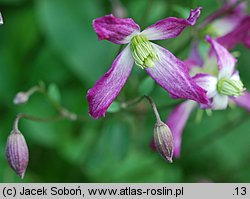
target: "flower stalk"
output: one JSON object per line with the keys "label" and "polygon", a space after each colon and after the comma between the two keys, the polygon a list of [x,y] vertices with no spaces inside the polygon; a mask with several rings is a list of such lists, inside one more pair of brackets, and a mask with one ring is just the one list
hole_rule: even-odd
{"label": "flower stalk", "polygon": [[156,123],[154,129],[154,140],[155,146],[157,150],[165,160],[167,160],[171,163],[173,162],[172,157],[173,157],[174,147],[174,142],[171,130],[170,129],[165,123],[161,121],[160,116],[155,104],[152,99],[151,97],[145,95],[145,98],[148,100],[152,107],[155,115],[156,117]]}

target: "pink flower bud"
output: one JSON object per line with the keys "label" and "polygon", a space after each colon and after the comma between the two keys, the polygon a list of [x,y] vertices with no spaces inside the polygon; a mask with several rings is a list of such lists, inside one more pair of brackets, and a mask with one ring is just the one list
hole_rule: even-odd
{"label": "pink flower bud", "polygon": [[154,132],[154,140],[155,146],[157,150],[163,157],[165,159],[172,163],[172,160],[174,148],[174,142],[173,137],[171,131],[167,125],[165,123],[161,122],[157,122],[155,125]]}
{"label": "pink flower bud", "polygon": [[17,130],[13,130],[9,136],[7,142],[6,153],[7,159],[9,164],[16,173],[23,179],[26,169],[28,165],[29,160],[29,156],[28,147],[24,137],[21,133],[21,132]]}
{"label": "pink flower bud", "polygon": [[23,104],[27,102],[29,98],[29,95],[25,92],[18,92],[15,97],[13,101],[14,104]]}

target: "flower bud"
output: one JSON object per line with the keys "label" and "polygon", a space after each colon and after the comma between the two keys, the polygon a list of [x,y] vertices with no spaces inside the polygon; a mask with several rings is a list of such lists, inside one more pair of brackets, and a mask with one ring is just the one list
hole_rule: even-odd
{"label": "flower bud", "polygon": [[165,123],[161,122],[157,122],[155,125],[154,132],[154,138],[155,146],[157,150],[163,157],[165,159],[172,163],[172,160],[174,148],[174,142],[173,137],[171,131],[167,125]]}
{"label": "flower bud", "polygon": [[14,104],[23,104],[27,102],[29,98],[29,95],[25,92],[18,92],[15,97],[13,101]]}
{"label": "flower bud", "polygon": [[6,153],[7,159],[9,164],[16,173],[23,179],[27,166],[28,166],[29,156],[28,148],[24,137],[21,133],[21,132],[17,130],[13,130],[9,136],[7,142]]}

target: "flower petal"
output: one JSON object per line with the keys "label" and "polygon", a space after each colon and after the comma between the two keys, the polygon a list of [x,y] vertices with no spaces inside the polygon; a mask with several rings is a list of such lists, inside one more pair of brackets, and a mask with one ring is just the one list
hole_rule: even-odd
{"label": "flower petal", "polygon": [[166,123],[168,125],[172,132],[174,139],[174,155],[175,157],[179,157],[180,155],[181,149],[182,133],[190,114],[197,104],[194,102],[189,100],[187,101],[186,101],[177,106],[170,114],[170,115],[167,120]]}
{"label": "flower petal", "polygon": [[189,75],[186,67],[183,62],[176,58],[172,53],[165,49],[157,45],[152,43],[155,51],[158,55],[160,60],[155,60],[155,66],[151,68],[146,68],[146,70],[153,79],[162,87],[170,93],[173,98],[181,98],[194,100],[200,103],[208,104],[208,100],[206,96],[206,92],[195,83]]}
{"label": "flower petal", "polygon": [[206,94],[208,98],[211,98],[215,96],[217,92],[216,90],[217,82],[217,78],[212,75],[208,74],[198,73],[200,74],[195,75],[193,78],[196,83],[202,88],[208,92]]}
{"label": "flower petal", "polygon": [[247,91],[245,91],[243,95],[238,97],[234,97],[230,98],[233,102],[235,102],[237,105],[242,107],[249,111],[250,111],[250,93]]}
{"label": "flower petal", "polygon": [[187,19],[183,19],[172,17],[166,18],[157,22],[154,24],[145,29],[141,34],[147,37],[147,39],[152,40],[161,40],[171,38],[173,38],[177,36],[188,26],[193,26],[196,22],[200,14],[202,8],[200,7],[197,8],[193,10],[191,10],[190,15]]}
{"label": "flower petal", "polygon": [[236,69],[230,79],[233,80],[239,81],[240,79],[239,71],[237,70]]}
{"label": "flower petal", "polygon": [[195,67],[202,67],[204,63],[198,48],[198,41],[196,40],[194,41],[193,41],[190,52],[190,55],[188,59],[184,61],[186,62],[185,63],[189,70],[190,70]]}
{"label": "flower petal", "polygon": [[213,98],[213,101],[211,107],[214,110],[219,110],[226,109],[228,105],[228,96],[224,95],[221,95],[217,93]]}
{"label": "flower petal", "polygon": [[3,20],[1,12],[0,14],[0,25],[4,24],[3,23]]}
{"label": "flower petal", "polygon": [[115,17],[111,14],[100,18],[98,18],[93,21],[93,25],[94,29],[100,41],[105,39],[117,44],[124,44],[129,43],[131,38],[136,34],[140,32],[140,27],[130,18],[119,18]]}
{"label": "flower petal", "polygon": [[219,67],[219,79],[225,77],[229,78],[233,74],[237,60],[229,53],[227,49],[222,46],[209,36],[207,36],[206,39],[211,45],[213,51],[214,51],[217,58],[217,62]]}
{"label": "flower petal", "polygon": [[118,56],[114,61],[111,68],[109,70],[102,78],[95,83],[94,87],[89,90],[87,94],[87,98],[89,105],[89,112],[92,117],[96,119],[97,119],[101,116],[105,116],[105,113],[108,108],[113,101],[117,96],[124,85],[130,73],[133,66],[134,62],[132,55],[131,56],[130,46],[128,45]]}
{"label": "flower petal", "polygon": [[[204,22],[205,24],[209,24],[215,30],[219,37],[220,36],[227,34],[233,30],[240,22],[244,17],[246,8],[247,7],[245,2],[243,2],[239,3],[238,0],[230,0],[226,1],[222,8],[221,8],[208,17]],[[227,13],[226,15],[224,14]]]}
{"label": "flower petal", "polygon": [[245,18],[241,20],[241,21],[235,29],[223,36],[218,38],[217,40],[220,44],[224,46],[228,49],[232,49],[236,44],[240,43],[244,43],[246,46],[246,47],[250,48],[250,16],[246,16]]}
{"label": "flower petal", "polygon": [[250,48],[250,30],[249,28],[248,33],[245,37],[243,41],[244,45],[248,48]]}

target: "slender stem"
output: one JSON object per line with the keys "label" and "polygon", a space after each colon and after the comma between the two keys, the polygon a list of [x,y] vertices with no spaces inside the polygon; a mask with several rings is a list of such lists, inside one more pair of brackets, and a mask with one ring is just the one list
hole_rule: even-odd
{"label": "slender stem", "polygon": [[48,118],[44,118],[38,117],[23,113],[19,113],[16,117],[16,118],[13,125],[13,130],[15,131],[19,131],[18,128],[19,121],[22,117],[23,118],[34,121],[39,122],[52,122],[57,121],[62,119],[64,118],[60,115]]}
{"label": "slender stem", "polygon": [[53,100],[48,94],[45,88],[44,89],[44,85],[40,85],[37,90],[39,92],[43,94],[48,100],[61,116],[62,117],[72,121],[80,120],[82,121],[86,121],[86,118],[84,116],[76,114],[76,113],[70,111],[64,107],[60,104]]}
{"label": "slender stem", "polygon": [[[136,98],[135,98],[125,102],[122,102],[120,105],[121,109],[126,109],[136,105],[142,101],[145,97],[146,96],[141,96]],[[180,101],[174,102],[170,104],[166,104],[158,106],[158,108],[162,110],[163,109],[167,109],[175,107],[184,101],[182,100]],[[135,109],[129,111],[136,112],[138,114],[143,114],[148,113],[148,111],[144,109],[145,110],[138,109],[140,110],[133,110]]]}
{"label": "slender stem", "polygon": [[139,103],[143,100],[145,96],[141,96],[139,97],[138,97],[134,99],[130,100],[126,102],[122,102],[121,104],[121,108],[124,109],[129,108],[127,107],[133,106]]}
{"label": "slender stem", "polygon": [[16,118],[13,125],[13,132],[15,132],[19,131],[18,128],[18,124],[21,117],[19,113],[16,117]]}
{"label": "slender stem", "polygon": [[161,123],[160,115],[159,114],[155,104],[153,101],[153,99],[149,96],[145,95],[145,98],[148,100],[152,107],[157,120],[157,123]]}
{"label": "slender stem", "polygon": [[28,96],[30,96],[36,92],[41,90],[42,89],[38,86],[35,86],[31,88],[26,92]]}

